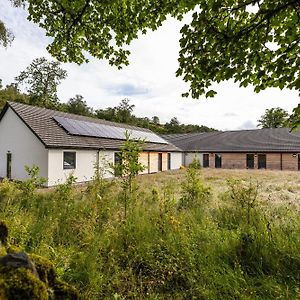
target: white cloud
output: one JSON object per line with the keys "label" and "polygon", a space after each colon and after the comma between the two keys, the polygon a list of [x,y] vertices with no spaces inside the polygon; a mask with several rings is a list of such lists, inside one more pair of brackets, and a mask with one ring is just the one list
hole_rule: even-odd
{"label": "white cloud", "polygon": [[255,129],[257,128],[255,124],[250,120],[248,120],[246,121],[240,125],[237,129],[245,130],[246,129]]}
{"label": "white cloud", "polygon": [[[162,122],[168,121],[175,115],[181,123],[201,124],[220,129],[235,129],[252,124],[254,128],[257,121],[267,108],[279,106],[291,112],[293,107],[297,105],[299,100],[297,92],[287,90],[269,89],[258,94],[254,93],[252,87],[240,88],[232,81],[224,82],[214,87],[218,93],[212,100],[203,98],[197,100],[182,98],[181,93],[187,91],[188,85],[180,78],[176,78],[175,74],[178,64],[177,59],[178,55],[181,23],[175,20],[168,20],[165,25],[155,32],[150,32],[133,42],[130,47],[131,53],[129,66],[120,71],[110,65],[105,61],[100,61],[92,58],[89,63],[79,66],[75,64],[64,64],[63,66],[68,72],[68,77],[59,88],[59,98],[65,102],[76,94],[83,95],[88,104],[96,109],[117,105],[123,98],[128,97],[135,106],[134,113],[139,116],[158,116]],[[16,38],[11,47],[7,49],[0,48],[0,77],[5,85],[12,82],[17,75],[30,64],[33,59],[42,56],[51,58],[45,49],[51,40],[45,36],[44,32],[35,25],[26,20],[26,12],[21,9],[12,8],[7,1],[1,1],[0,6],[0,16],[15,33]]]}

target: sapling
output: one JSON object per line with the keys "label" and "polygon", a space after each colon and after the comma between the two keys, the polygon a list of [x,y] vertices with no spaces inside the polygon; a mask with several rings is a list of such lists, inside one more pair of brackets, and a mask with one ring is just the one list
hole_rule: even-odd
{"label": "sapling", "polygon": [[113,170],[115,175],[121,178],[122,194],[122,198],[124,206],[124,219],[127,219],[128,210],[130,203],[134,200],[137,188],[136,181],[136,176],[145,169],[145,166],[139,162],[139,156],[142,151],[142,146],[145,141],[139,140],[133,140],[130,138],[130,134],[127,130],[125,133],[125,140],[124,144],[120,149],[118,153],[119,160],[115,165],[110,165]]}

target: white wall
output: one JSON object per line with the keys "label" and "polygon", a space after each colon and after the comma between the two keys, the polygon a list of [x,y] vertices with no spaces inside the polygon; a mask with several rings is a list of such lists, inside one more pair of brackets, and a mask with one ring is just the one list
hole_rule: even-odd
{"label": "white wall", "polygon": [[202,167],[203,165],[203,154],[201,153],[191,153],[193,152],[189,153],[188,152],[183,154],[184,155],[183,162],[185,166],[188,166],[192,163],[195,158],[199,160]]}
{"label": "white wall", "polygon": [[183,165],[182,157],[182,153],[180,152],[171,152],[171,169],[174,170],[179,169],[181,165]]}
{"label": "white wall", "polygon": [[44,146],[39,140],[24,123],[12,110],[11,108],[8,108],[0,123],[0,177],[6,177],[6,172],[7,160],[6,156],[8,151],[10,151],[12,155],[12,165],[11,163],[12,179],[23,180],[28,178],[27,172],[25,171],[24,166],[27,165],[31,167],[36,164],[40,169],[40,176],[47,178],[47,151]]}
{"label": "white wall", "polygon": [[112,164],[114,164],[114,156],[116,152],[112,151],[100,151],[99,154],[99,168],[101,172],[101,169],[103,173],[103,177],[106,178],[114,177],[114,173],[112,169],[109,165]]}
{"label": "white wall", "polygon": [[[49,149],[48,154],[48,186],[51,186],[59,184],[64,183],[69,176],[72,175],[76,177],[76,182],[84,182],[92,180],[96,170],[95,167],[99,159],[99,167],[100,171],[104,171],[103,174],[105,178],[113,176],[111,172],[108,164],[113,162],[114,156],[114,151],[104,151],[90,150],[56,149]],[[76,169],[63,169],[63,152],[65,151],[76,152]]]}

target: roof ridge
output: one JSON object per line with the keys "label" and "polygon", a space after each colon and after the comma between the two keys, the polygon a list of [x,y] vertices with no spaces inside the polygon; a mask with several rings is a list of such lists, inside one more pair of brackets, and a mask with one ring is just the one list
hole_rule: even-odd
{"label": "roof ridge", "polygon": [[[100,137],[70,134],[60,125],[54,119],[55,116],[59,117],[68,118],[74,120],[90,122],[94,124],[109,125],[127,130],[136,130],[144,133],[145,134],[151,133],[159,137],[159,135],[148,129],[122,123],[112,122],[100,119],[77,115],[31,105],[8,101],[6,104],[0,115],[0,121],[8,109],[11,109],[37,137],[47,148],[75,148],[104,150],[109,149],[118,150],[124,143],[124,139],[119,139],[112,137]],[[165,139],[166,144],[157,142],[146,141],[143,147],[145,151],[162,151],[181,152],[181,149],[180,149]]]}
{"label": "roof ridge", "polygon": [[[58,113],[64,115],[65,118],[76,119],[80,118],[92,121],[94,121],[94,123],[100,123],[99,121],[104,122],[102,123],[107,123],[106,125],[122,127],[123,124],[124,128],[129,127],[133,129],[141,130],[146,131],[152,132],[150,129],[129,124],[125,123],[121,123],[98,118],[97,117],[93,117],[76,114],[62,111],[58,110],[51,109],[43,107],[35,106],[36,105],[27,104],[11,101],[7,101],[6,103],[10,106],[14,108],[16,107],[14,106],[20,106],[33,108],[38,110],[42,110],[48,112],[50,112],[54,114]],[[155,134],[159,135],[156,133],[155,133]],[[80,120],[83,121],[85,120]]]}

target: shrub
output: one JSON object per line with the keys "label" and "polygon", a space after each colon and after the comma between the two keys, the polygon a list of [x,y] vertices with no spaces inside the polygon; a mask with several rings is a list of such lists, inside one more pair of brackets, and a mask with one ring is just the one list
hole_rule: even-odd
{"label": "shrub", "polygon": [[179,201],[179,208],[190,208],[201,205],[208,200],[211,194],[211,187],[205,186],[202,180],[199,175],[199,171],[197,167],[197,163],[189,165],[186,171],[186,175],[185,179],[182,183],[181,197]]}
{"label": "shrub", "polygon": [[119,162],[111,166],[116,176],[121,177],[122,193],[120,197],[124,205],[124,218],[126,221],[129,205],[135,200],[137,188],[136,177],[139,173],[145,169],[144,165],[139,162],[139,156],[142,151],[142,145],[144,142],[140,140],[131,140],[130,135],[126,130],[125,135],[126,139],[118,154],[119,156]]}

